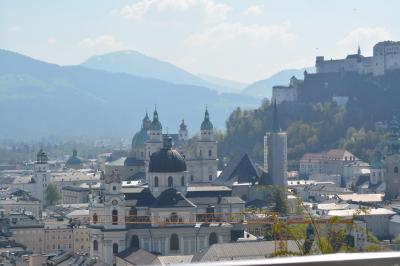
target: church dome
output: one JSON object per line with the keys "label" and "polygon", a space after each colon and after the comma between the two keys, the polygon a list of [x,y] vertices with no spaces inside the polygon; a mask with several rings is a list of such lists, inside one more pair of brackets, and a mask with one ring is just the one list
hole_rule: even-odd
{"label": "church dome", "polygon": [[143,128],[138,132],[136,133],[132,139],[132,148],[137,147],[137,146],[145,144],[145,143],[149,138],[147,131],[147,129]]}
{"label": "church dome", "polygon": [[149,168],[149,172],[164,173],[171,173],[182,172],[187,170],[186,162],[182,155],[177,151],[172,149],[172,138],[169,136],[164,136],[164,147],[157,152],[153,153],[150,157]]}
{"label": "church dome", "polygon": [[186,126],[185,122],[183,118],[182,121],[180,125],[180,131],[186,131],[187,129],[187,124]]}
{"label": "church dome", "polygon": [[209,114],[208,109],[206,109],[205,114],[204,120],[203,121],[201,125],[201,130],[211,130],[213,129],[213,125],[210,120],[209,118]]}
{"label": "church dome", "polygon": [[80,166],[82,165],[82,161],[77,155],[77,151],[75,148],[73,151],[73,155],[67,160],[66,165],[67,167],[76,166]]}

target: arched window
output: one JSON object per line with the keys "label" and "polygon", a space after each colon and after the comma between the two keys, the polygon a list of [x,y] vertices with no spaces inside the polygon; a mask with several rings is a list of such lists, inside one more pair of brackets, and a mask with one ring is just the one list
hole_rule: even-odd
{"label": "arched window", "polygon": [[209,175],[209,181],[212,181],[212,175]]}
{"label": "arched window", "polygon": [[174,223],[178,222],[178,217],[177,213],[173,212],[172,214],[171,212],[170,219],[173,224]]}
{"label": "arched window", "polygon": [[137,208],[135,207],[131,207],[129,211],[129,220],[132,221],[136,221],[137,217]]}
{"label": "arched window", "polygon": [[135,247],[140,248],[139,239],[137,235],[133,235],[131,239],[130,246],[131,247]]}
{"label": "arched window", "polygon": [[159,183],[158,176],[155,176],[154,181],[154,187],[158,187],[159,185]]}
{"label": "arched window", "polygon": [[185,186],[185,179],[183,175],[181,178],[181,186]]}
{"label": "arched window", "polygon": [[394,173],[397,174],[399,173],[399,169],[396,165],[396,167],[394,167]]}
{"label": "arched window", "polygon": [[99,241],[95,240],[93,242],[93,249],[94,251],[98,251],[98,242]]}
{"label": "arched window", "polygon": [[118,245],[119,244],[115,243],[113,245],[113,253],[114,255],[118,254]]}
{"label": "arched window", "polygon": [[212,155],[212,150],[209,150],[208,153],[209,157],[213,156]]}
{"label": "arched window", "polygon": [[118,212],[117,210],[113,210],[112,213],[112,223],[113,225],[117,225],[118,223]]}
{"label": "arched window", "polygon": [[170,240],[170,249],[171,251],[175,251],[179,250],[179,239],[177,234],[172,234]]}
{"label": "arched window", "polygon": [[212,232],[209,237],[209,246],[214,245],[212,244],[218,243],[218,238],[216,233],[214,232]]}
{"label": "arched window", "polygon": [[98,220],[98,217],[96,213],[94,213],[93,216],[92,220],[93,224],[97,224]]}
{"label": "arched window", "polygon": [[173,180],[172,176],[169,176],[168,179],[168,187],[172,187],[173,185]]}

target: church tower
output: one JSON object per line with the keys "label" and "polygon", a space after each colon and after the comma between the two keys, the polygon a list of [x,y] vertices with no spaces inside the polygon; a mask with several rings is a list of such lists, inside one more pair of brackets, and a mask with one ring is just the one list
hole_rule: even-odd
{"label": "church tower", "polygon": [[153,115],[153,120],[149,126],[148,134],[149,136],[149,140],[145,143],[146,148],[145,161],[149,162],[151,154],[158,151],[162,148],[163,144],[162,126],[159,120],[157,109],[155,109]]}
{"label": "church tower", "polygon": [[182,121],[180,125],[179,131],[179,135],[178,137],[180,142],[186,141],[188,138],[188,133],[187,124],[186,126],[185,122],[183,118]]}
{"label": "church tower", "polygon": [[272,125],[272,130],[265,135],[264,140],[264,170],[268,172],[268,176],[270,180],[262,180],[262,183],[272,183],[272,185],[283,186],[281,187],[286,188],[287,184],[287,136],[286,132],[282,132],[279,126],[278,112],[277,107],[276,100],[273,104]]}
{"label": "church tower", "polygon": [[45,200],[46,200],[45,196],[48,184],[50,180],[50,175],[48,163],[48,158],[46,153],[41,149],[40,150],[37,154],[37,159],[34,165],[34,174],[33,179],[35,183],[34,187],[33,196],[40,200],[41,202],[41,206],[45,205]]}
{"label": "church tower", "polygon": [[201,183],[206,182],[210,182],[214,181],[217,177],[218,164],[217,143],[215,138],[215,134],[212,122],[210,121],[210,117],[208,109],[206,108],[203,121],[200,128],[200,136],[197,141],[196,148],[195,160],[191,160],[188,165],[190,169],[189,168],[190,182],[197,182]]}
{"label": "church tower", "polygon": [[387,153],[385,157],[385,162],[386,178],[385,176],[386,184],[386,189],[385,198],[389,200],[397,198],[400,196],[400,171],[399,173],[400,167],[400,135],[399,124],[396,118],[393,118],[389,125],[390,130],[389,137],[387,145]]}
{"label": "church tower", "polygon": [[127,231],[125,221],[126,214],[125,211],[125,202],[124,195],[121,191],[121,181],[117,171],[114,171],[110,174],[102,178],[104,191],[99,197],[93,199],[89,207],[90,223],[88,227],[89,231],[90,245],[90,253],[91,257],[97,257],[106,265],[116,265],[116,260],[115,255],[126,249],[126,233]]}

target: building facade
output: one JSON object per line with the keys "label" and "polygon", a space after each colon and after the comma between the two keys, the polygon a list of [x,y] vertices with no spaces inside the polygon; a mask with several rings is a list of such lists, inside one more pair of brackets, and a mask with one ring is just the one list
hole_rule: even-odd
{"label": "building facade", "polygon": [[[188,194],[188,168],[184,157],[176,150],[172,148],[172,139],[168,136],[164,136],[161,149],[151,154],[147,171],[147,186],[128,188],[121,189],[121,179],[116,171],[103,177],[103,191],[90,202],[89,212],[91,219],[89,227],[90,255],[98,258],[106,265],[116,265],[116,254],[131,248],[138,248],[151,252],[156,252],[165,255],[190,255],[215,243],[222,243],[232,241],[244,233],[241,225],[235,225],[220,222],[228,220],[229,213],[241,213],[244,208],[244,202],[239,198],[228,195],[220,196],[218,191],[201,191],[194,193],[192,188]],[[208,225],[203,224],[206,220]]]}
{"label": "building facade", "polygon": [[391,122],[389,128],[390,126],[390,130],[389,137],[387,147],[387,153],[384,160],[385,168],[385,175],[386,187],[385,198],[389,200],[398,198],[400,194],[400,133],[398,120],[394,118]]}
{"label": "building facade", "polygon": [[374,45],[372,57],[364,57],[361,53],[360,47],[356,54],[349,55],[344,59],[332,60],[334,59],[325,60],[323,56],[316,56],[316,69],[317,73],[347,72],[356,72],[360,74],[372,74],[375,76],[383,75],[388,70],[400,69],[400,42],[388,41],[380,42]]}

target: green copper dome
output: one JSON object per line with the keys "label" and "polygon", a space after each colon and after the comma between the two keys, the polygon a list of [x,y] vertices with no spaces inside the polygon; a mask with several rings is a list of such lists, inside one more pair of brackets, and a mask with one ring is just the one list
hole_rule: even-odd
{"label": "green copper dome", "polygon": [[150,125],[150,130],[158,130],[158,131],[162,130],[162,126],[160,122],[158,117],[158,113],[157,110],[155,110],[153,116],[153,120]]}
{"label": "green copper dome", "polygon": [[147,131],[147,129],[143,128],[140,131],[135,134],[132,140],[132,148],[137,147],[137,146],[145,144],[145,143],[149,138]]}
{"label": "green copper dome", "polygon": [[204,119],[201,125],[201,130],[211,130],[213,129],[213,125],[210,120],[209,118],[209,114],[208,109],[206,109]]}

